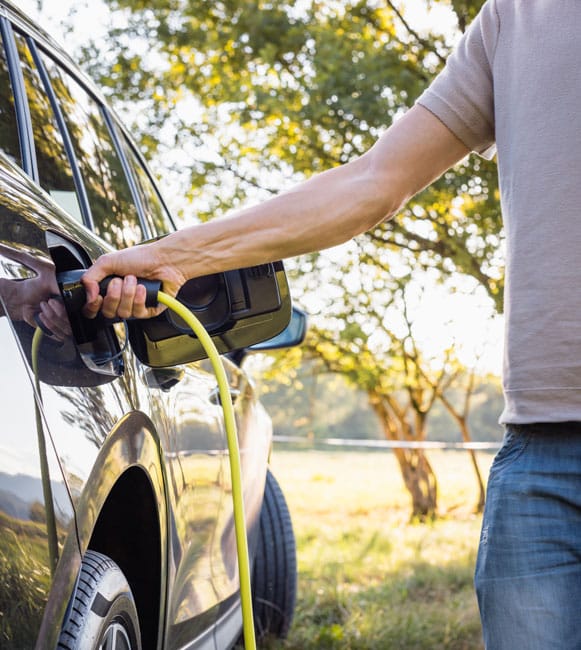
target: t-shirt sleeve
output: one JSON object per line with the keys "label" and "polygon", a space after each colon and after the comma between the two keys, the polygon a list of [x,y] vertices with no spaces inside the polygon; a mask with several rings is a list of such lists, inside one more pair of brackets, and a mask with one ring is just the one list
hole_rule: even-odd
{"label": "t-shirt sleeve", "polygon": [[495,155],[495,143],[493,65],[500,24],[495,0],[488,0],[483,6],[479,14],[473,21],[448,59],[445,67],[423,94],[416,101],[431,112],[439,119],[471,150],[489,159]]}

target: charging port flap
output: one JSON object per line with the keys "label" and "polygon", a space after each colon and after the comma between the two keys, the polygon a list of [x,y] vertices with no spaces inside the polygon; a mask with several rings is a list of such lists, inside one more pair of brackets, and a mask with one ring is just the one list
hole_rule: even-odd
{"label": "charging port flap", "polygon": [[[286,327],[290,319],[292,307],[288,284],[283,265],[281,261],[273,263],[210,275],[188,281],[177,294],[177,299],[193,312],[211,335],[220,353],[231,352],[274,337]],[[184,321],[168,309],[154,319],[128,321],[129,337],[133,350],[141,362],[150,367],[168,367],[196,361],[206,357],[206,353],[196,337]]]}

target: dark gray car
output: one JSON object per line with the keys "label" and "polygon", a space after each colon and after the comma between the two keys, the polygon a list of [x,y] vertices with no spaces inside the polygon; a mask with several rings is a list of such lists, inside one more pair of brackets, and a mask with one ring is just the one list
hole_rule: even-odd
{"label": "dark gray car", "polygon": [[[87,321],[63,299],[63,287],[102,253],[168,234],[175,226],[137,149],[100,95],[56,44],[13,6],[0,0],[0,471],[0,648],[230,648],[240,639],[241,621],[228,451],[215,377],[196,338],[179,322],[165,314],[152,321],[117,322]],[[271,424],[239,362],[250,345],[279,335],[273,346],[299,343],[301,335],[280,335],[292,313],[283,265],[277,263],[203,278],[191,284],[184,298],[206,324],[224,357],[237,419],[253,580],[256,628],[260,634],[286,635],[293,614],[296,584],[294,536],[285,500],[267,465],[271,451]]]}

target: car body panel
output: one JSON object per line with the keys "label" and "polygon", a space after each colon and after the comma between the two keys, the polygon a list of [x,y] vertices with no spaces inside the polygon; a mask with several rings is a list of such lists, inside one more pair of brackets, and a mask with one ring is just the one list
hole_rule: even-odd
{"label": "car body panel", "polygon": [[[173,370],[145,368],[132,353],[123,324],[106,325],[97,350],[70,337],[71,318],[61,309],[59,322],[66,334],[38,333],[40,305],[59,295],[58,272],[83,267],[112,248],[75,214],[66,211],[37,183],[35,166],[5,156],[0,141],[0,348],[3,353],[0,375],[0,564],[4,570],[0,591],[0,633],[12,634],[22,647],[54,648],[82,558],[87,549],[106,550],[124,569],[136,571],[129,556],[133,551],[140,558],[142,571],[160,574],[147,579],[157,618],[150,623],[148,648],[226,648],[236,640],[241,625],[228,448],[214,374],[206,359]],[[237,421],[250,552],[254,553],[272,435],[271,421],[259,402],[253,384],[239,367],[224,358]],[[101,102],[100,95],[57,46],[22,15],[0,0],[4,41],[10,38],[11,20]],[[143,227],[144,236],[161,236],[174,226],[157,212]],[[126,521],[115,501],[130,486],[139,486],[139,497],[133,501]],[[19,120],[19,135],[35,156],[32,128]],[[127,137],[113,114],[106,113],[106,122]],[[102,349],[111,353],[108,360],[90,361]],[[136,211],[143,225],[147,207],[139,204]],[[29,609],[22,609],[20,600],[29,594]],[[24,86],[15,104],[26,102]],[[27,567],[27,581],[19,582],[23,567]],[[146,548],[123,548],[129,538],[133,545]]]}
{"label": "car body panel", "polygon": [[[140,466],[147,468],[161,513],[165,513],[164,495],[167,489],[169,514],[160,518],[161,537],[168,536],[167,566],[169,597],[167,642],[170,648],[206,629],[218,617],[220,600],[235,593],[238,587],[232,532],[231,488],[221,407],[215,400],[216,380],[207,361],[187,366],[183,379],[170,391],[145,386],[137,361],[127,359],[122,378],[97,377],[83,365],[74,351],[48,341],[46,353],[41,347],[38,371],[44,428],[51,435],[51,447],[60,452],[54,462],[77,514],[76,536],[81,554],[88,547],[95,522],[109,492],[127,467]],[[103,250],[87,233],[47,198],[26,176],[0,155],[0,186],[7,188],[12,184],[19,198],[17,211],[11,210],[8,191],[0,197],[2,253],[6,276],[21,276],[3,279],[5,288],[42,268],[47,292],[56,291],[54,266],[46,242],[46,232],[81,241],[83,251]],[[235,413],[238,425],[246,494],[262,493],[271,436],[270,421],[257,401],[253,386],[237,367],[225,360],[232,392],[236,396]],[[21,320],[13,326],[28,367],[28,392],[32,391],[32,327]],[[247,509],[249,529],[255,529],[258,509],[254,498]],[[10,231],[18,232],[18,241],[8,241]],[[36,269],[21,263],[26,258]],[[191,544],[194,530],[198,546]],[[118,325],[119,335],[123,336],[122,326]]]}

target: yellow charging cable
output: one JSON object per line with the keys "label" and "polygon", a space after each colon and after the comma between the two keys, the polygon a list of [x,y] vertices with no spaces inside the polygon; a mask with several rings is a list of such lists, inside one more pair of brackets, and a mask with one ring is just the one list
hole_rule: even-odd
{"label": "yellow charging cable", "polygon": [[239,574],[241,606],[242,610],[244,644],[246,650],[256,650],[256,645],[251,590],[250,564],[245,519],[240,457],[234,411],[227,376],[222,361],[215,345],[210,336],[199,320],[192,312],[176,299],[159,290],[157,296],[158,302],[167,306],[184,320],[198,338],[210,361],[217,380],[221,404],[223,409],[229,456],[232,486],[233,509]]}
{"label": "yellow charging cable", "polygon": [[[246,650],[256,650],[256,645],[252,602],[250,568],[248,545],[246,530],[240,457],[234,411],[227,376],[219,354],[209,334],[199,320],[192,312],[176,299],[162,291],[157,291],[156,301],[165,305],[183,319],[198,338],[210,361],[217,380],[221,405],[223,410],[229,455],[232,487],[233,512],[239,574],[241,604],[243,624],[243,637]],[[34,373],[38,382],[38,354],[42,338],[42,331],[38,327],[33,338],[32,352]],[[70,285],[60,291],[66,293],[69,300],[81,286],[79,277],[66,278]],[[39,443],[44,443],[44,436],[40,435],[42,429],[39,415]],[[57,549],[55,544],[54,557],[56,558]]]}

